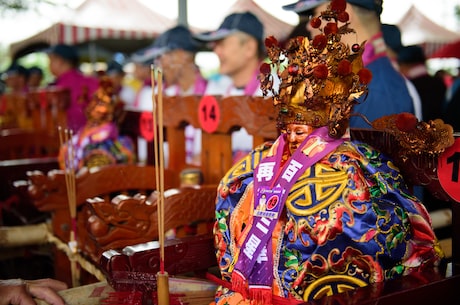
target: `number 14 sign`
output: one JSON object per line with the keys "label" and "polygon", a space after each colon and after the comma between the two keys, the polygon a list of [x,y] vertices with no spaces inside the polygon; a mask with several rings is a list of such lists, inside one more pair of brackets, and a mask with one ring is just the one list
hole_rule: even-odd
{"label": "number 14 sign", "polygon": [[220,110],[218,102],[214,96],[204,96],[200,101],[198,114],[199,116],[199,121],[202,129],[208,133],[212,133],[217,130],[218,126],[220,122]]}
{"label": "number 14 sign", "polygon": [[445,150],[439,157],[438,162],[438,178],[442,187],[451,198],[460,203],[460,138],[457,136],[453,145]]}

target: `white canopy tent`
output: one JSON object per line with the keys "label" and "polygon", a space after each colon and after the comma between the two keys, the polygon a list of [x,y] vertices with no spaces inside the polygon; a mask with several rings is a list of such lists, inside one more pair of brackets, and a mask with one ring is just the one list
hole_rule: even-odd
{"label": "white canopy tent", "polygon": [[412,5],[397,24],[401,31],[403,45],[421,45],[424,47],[426,55],[428,57],[439,48],[444,45],[460,40],[460,33],[448,29],[436,23],[426,16],[413,5]]}
{"label": "white canopy tent", "polygon": [[87,0],[78,7],[44,30],[25,39],[11,44],[10,53],[14,59],[56,43],[64,43],[79,46],[89,46],[89,50],[102,49],[111,52],[120,52],[131,53],[151,43],[155,37],[176,24],[176,20],[170,19],[157,13],[135,0]]}

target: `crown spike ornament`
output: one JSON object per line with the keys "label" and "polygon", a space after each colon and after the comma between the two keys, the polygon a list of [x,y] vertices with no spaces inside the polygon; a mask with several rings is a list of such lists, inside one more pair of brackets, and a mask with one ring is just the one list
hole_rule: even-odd
{"label": "crown spike ornament", "polygon": [[[307,37],[299,36],[288,41],[285,48],[281,47],[276,38],[272,36],[266,38],[265,44],[270,62],[261,64],[260,75],[261,87],[264,95],[272,94],[274,98],[274,104],[278,111],[278,127],[283,130],[288,123],[305,124],[317,128],[323,126],[328,126],[330,137],[341,138],[346,132],[353,105],[357,103],[357,99],[362,95],[367,93],[367,85],[372,78],[372,73],[364,66],[361,58],[364,50],[364,43],[350,47],[341,41],[341,36],[355,32],[349,25],[349,16],[346,10],[346,0],[332,0],[325,11],[321,12],[320,16],[311,19],[310,24],[313,28],[318,28],[321,32],[310,41]],[[279,88],[274,88],[272,68],[276,71],[280,84]]]}

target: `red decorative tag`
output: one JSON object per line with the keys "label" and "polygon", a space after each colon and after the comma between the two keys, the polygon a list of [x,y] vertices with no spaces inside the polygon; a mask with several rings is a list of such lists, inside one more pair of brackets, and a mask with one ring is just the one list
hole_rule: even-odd
{"label": "red decorative tag", "polygon": [[455,201],[460,202],[460,138],[456,138],[454,144],[450,147],[445,150],[439,157],[438,162],[438,168],[437,170],[438,178],[442,187],[450,197],[454,199]]}
{"label": "red decorative tag", "polygon": [[153,113],[151,112],[146,111],[141,113],[139,123],[139,127],[141,136],[148,142],[152,141],[154,138],[154,125]]}
{"label": "red decorative tag", "polygon": [[217,128],[220,122],[220,109],[217,101],[214,96],[204,96],[201,100],[199,106],[199,110],[198,112],[200,125],[203,130],[209,133],[213,133]]}

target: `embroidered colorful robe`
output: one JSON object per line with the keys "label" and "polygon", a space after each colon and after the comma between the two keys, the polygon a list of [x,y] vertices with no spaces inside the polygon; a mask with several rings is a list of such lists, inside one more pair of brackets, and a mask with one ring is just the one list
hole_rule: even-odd
{"label": "embroidered colorful robe", "polygon": [[[304,172],[289,191],[283,212],[271,236],[274,278],[272,288],[274,296],[305,301],[405,275],[422,268],[432,268],[438,265],[443,255],[431,226],[429,214],[418,199],[410,194],[399,171],[387,157],[365,144],[348,141]],[[216,222],[214,227],[216,254],[223,280],[230,282],[233,269],[238,257],[240,248],[252,223],[254,202],[253,171],[264,156],[275,153],[279,141],[259,147],[242,159],[230,169],[220,182],[216,204]],[[231,284],[218,288],[215,300],[217,304],[249,304],[250,300],[243,300],[242,294],[231,291]]]}
{"label": "embroidered colorful robe", "polygon": [[[134,164],[136,159],[134,145],[128,136],[119,135],[117,126],[114,123],[110,122],[93,127],[87,127],[83,128],[77,133],[71,139],[75,154],[74,159],[74,168],[78,170],[84,167],[92,167],[116,164]],[[64,143],[60,150],[58,158],[60,166],[63,170],[66,166],[68,158],[68,143]]]}

